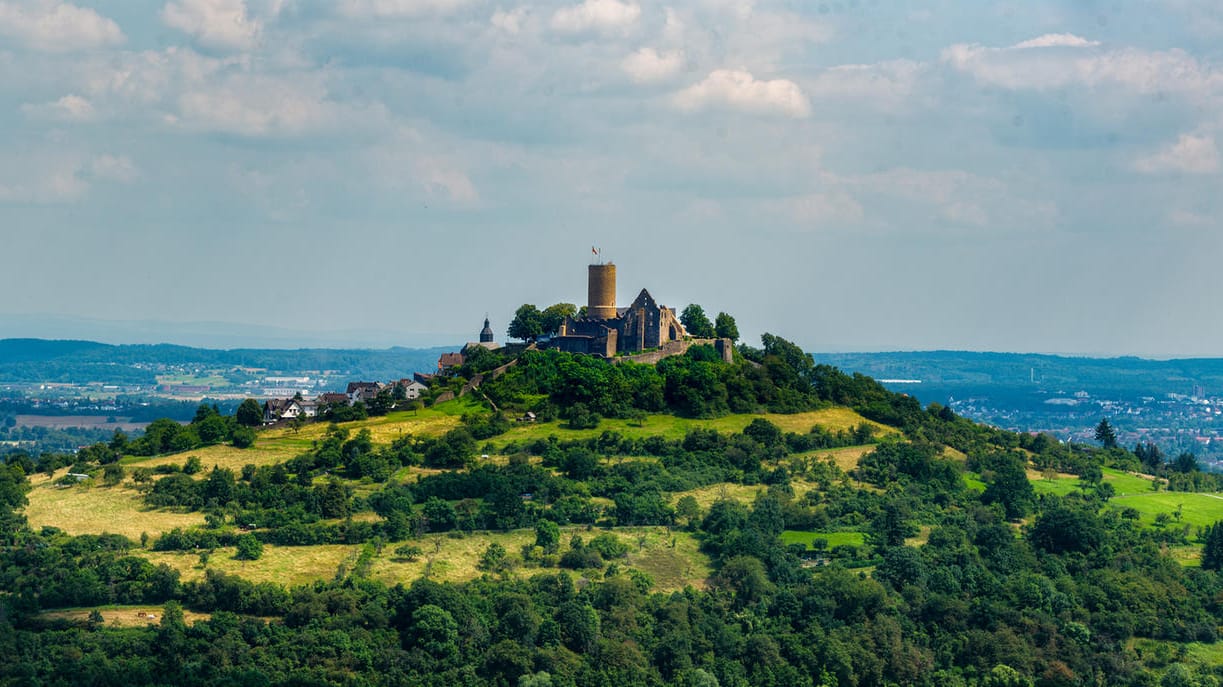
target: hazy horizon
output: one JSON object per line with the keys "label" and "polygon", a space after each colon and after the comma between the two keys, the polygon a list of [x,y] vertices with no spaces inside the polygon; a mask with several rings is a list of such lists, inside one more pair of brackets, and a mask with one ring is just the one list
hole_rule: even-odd
{"label": "hazy horizon", "polygon": [[[64,316],[0,316],[0,339],[82,340],[113,345],[153,345],[164,344],[224,350],[246,348],[289,350],[308,348],[384,350],[395,347],[413,349],[458,347],[477,338],[470,333],[359,332],[355,331],[310,332],[279,328],[219,322],[110,321]],[[894,354],[940,352],[1051,356],[1102,359],[1134,357],[1150,360],[1165,360],[1199,358],[1223,358],[1223,356],[1194,356],[1153,353],[1115,353],[1084,351],[1054,351],[994,350],[957,348],[888,348],[816,349],[796,341],[805,350],[817,355],[856,354]],[[759,334],[740,341],[748,345],[759,347]],[[225,333],[207,329],[216,326],[231,327]],[[507,341],[502,333],[496,333],[497,341]],[[784,337],[784,332],[770,332]]]}

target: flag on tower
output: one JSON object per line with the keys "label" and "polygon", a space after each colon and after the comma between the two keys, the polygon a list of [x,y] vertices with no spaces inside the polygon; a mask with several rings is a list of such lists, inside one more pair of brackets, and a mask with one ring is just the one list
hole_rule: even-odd
{"label": "flag on tower", "polygon": [[598,250],[594,247],[592,245],[592,254],[597,255],[598,255]]}

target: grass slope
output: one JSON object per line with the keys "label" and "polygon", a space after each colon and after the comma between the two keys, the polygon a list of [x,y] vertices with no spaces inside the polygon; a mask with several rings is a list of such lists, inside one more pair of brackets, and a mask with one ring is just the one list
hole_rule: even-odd
{"label": "grass slope", "polygon": [[796,544],[802,544],[809,550],[813,549],[812,542],[817,539],[826,539],[829,549],[842,545],[861,546],[865,545],[865,533],[852,531],[844,532],[818,532],[787,530],[781,533],[782,542],[787,545]]}
{"label": "grass slope", "polygon": [[[35,475],[26,513],[33,527],[54,526],[73,534],[117,533],[136,539],[143,531],[155,536],[176,527],[186,527],[203,523],[202,514],[148,509],[127,480],[119,488],[81,485],[65,489],[51,484],[46,476]],[[609,430],[632,436],[665,436],[679,440],[692,428],[712,428],[725,433],[740,431],[757,417],[766,419],[787,431],[808,432],[815,424],[834,431],[848,429],[866,421],[876,427],[880,436],[896,434],[896,430],[869,421],[848,408],[838,407],[790,415],[768,414],[740,414],[711,419],[689,419],[666,415],[649,416],[642,426],[633,426],[626,420],[605,420],[595,430],[569,430],[559,423],[520,424],[492,441],[496,451],[511,441],[520,443],[553,435],[566,439],[588,438]],[[260,431],[254,446],[243,450],[221,444],[153,458],[127,457],[121,462],[129,469],[170,464],[183,465],[190,456],[199,457],[205,470],[195,476],[202,479],[214,465],[239,472],[245,464],[268,465],[284,462],[309,449],[327,431],[327,423],[312,423],[296,431],[286,427]],[[352,434],[368,428],[376,444],[386,444],[404,435],[437,436],[459,425],[462,414],[483,409],[466,397],[418,411],[404,411],[343,425]],[[815,457],[831,456],[842,469],[850,469],[874,446],[861,446],[810,452]],[[694,491],[702,506],[707,508],[723,489],[721,484]],[[752,500],[760,487],[724,485],[737,498]],[[416,467],[405,469],[395,476],[400,479],[439,471]]]}
{"label": "grass slope", "polygon": [[[236,549],[232,547],[217,548],[208,558],[207,568],[238,575],[252,582],[271,582],[288,586],[308,584],[318,580],[332,580],[341,564],[355,559],[360,549],[358,545],[326,545],[295,547],[264,545],[262,558],[255,561],[234,560]],[[168,552],[136,551],[136,555],[142,556],[155,564],[164,563],[179,572],[182,581],[194,581],[203,579],[205,572],[197,552]]]}
{"label": "grass slope", "polygon": [[[260,431],[253,446],[241,449],[226,445],[209,446],[180,453],[149,458],[127,457],[121,462],[132,467],[152,467],[165,464],[183,464],[189,456],[198,456],[206,468],[217,466],[238,472],[245,464],[270,465],[286,461],[311,448],[312,444],[323,437],[329,427],[328,423],[310,423],[296,431],[285,426]],[[459,425],[461,413],[473,409],[467,403],[457,401],[441,405],[436,409],[399,412],[342,425],[353,435],[365,428],[369,430],[375,444],[388,444],[405,435],[438,436]]]}
{"label": "grass slope", "polygon": [[[142,494],[126,486],[104,487],[87,483],[66,487],[54,484],[53,479],[39,473],[31,477],[32,490],[27,495],[29,501],[25,514],[32,528],[38,529],[44,526],[54,526],[70,534],[120,534],[137,541],[143,531],[155,536],[176,527],[187,527],[204,524],[203,513],[181,513],[163,509],[151,509],[144,504]],[[69,469],[65,468],[55,474],[61,478]]]}
{"label": "grass slope", "polygon": [[899,430],[868,420],[847,407],[834,407],[815,411],[791,414],[734,414],[712,419],[699,419],[683,418],[671,415],[649,415],[642,423],[624,419],[603,419],[595,429],[572,430],[557,422],[547,423],[518,424],[505,434],[492,440],[493,445],[499,448],[512,441],[520,443],[555,435],[564,440],[596,437],[607,431],[614,431],[628,437],[637,438],[660,436],[673,440],[682,439],[688,431],[695,428],[714,429],[723,433],[740,432],[755,419],[760,418],[773,423],[786,432],[807,433],[816,425],[834,431],[850,429],[864,422],[875,428],[877,437],[897,435]]}
{"label": "grass slope", "polygon": [[[38,615],[38,619],[45,621],[62,620],[77,623],[85,623],[93,610],[97,610],[101,613],[104,624],[110,627],[141,627],[158,624],[164,613],[163,607],[152,605],[104,605],[95,607],[69,608],[45,612]],[[211,619],[212,613],[203,613],[182,609],[183,617],[188,626],[198,621]],[[150,614],[155,617],[149,619]]]}
{"label": "grass slope", "polygon": [[[516,562],[512,573],[526,576],[552,569],[522,564],[520,553],[524,546],[534,544],[534,530],[522,529],[509,532],[478,532],[455,537],[445,534],[430,534],[411,541],[389,544],[373,560],[369,573],[371,578],[390,584],[408,584],[424,576],[443,582],[465,582],[479,577],[485,573],[477,568],[481,556],[491,543],[500,543]],[[658,591],[677,591],[688,585],[701,587],[710,573],[709,559],[699,551],[699,543],[691,534],[659,527],[632,527],[588,531],[584,528],[562,528],[562,549],[567,548],[571,537],[576,534],[588,541],[599,534],[610,531],[629,546],[630,552],[626,558],[616,561],[622,569],[634,568],[651,575]],[[291,586],[334,579],[338,573],[350,574],[362,547],[358,545],[328,545],[293,547],[265,545],[263,556],[257,561],[234,560],[235,549],[231,547],[217,549],[208,557],[207,568],[238,575],[252,582],[271,582]],[[136,551],[155,564],[164,563],[178,571],[183,581],[203,580],[205,572],[198,553]],[[406,561],[395,557],[394,549],[407,542],[419,547],[423,553],[416,561]]]}
{"label": "grass slope", "polygon": [[[1103,468],[1104,482],[1112,485],[1116,494],[1109,502],[1111,508],[1132,508],[1140,514],[1140,522],[1149,526],[1154,525],[1156,516],[1164,512],[1172,518],[1169,526],[1182,526],[1186,524],[1196,527],[1202,527],[1223,519],[1223,494],[1155,491],[1151,488],[1156,478],[1146,475],[1138,475],[1109,468]],[[1037,493],[1049,493],[1063,496],[1079,489],[1082,483],[1073,475],[1057,474],[1051,480],[1031,470],[1029,476]],[[1175,517],[1179,508],[1180,518]]]}

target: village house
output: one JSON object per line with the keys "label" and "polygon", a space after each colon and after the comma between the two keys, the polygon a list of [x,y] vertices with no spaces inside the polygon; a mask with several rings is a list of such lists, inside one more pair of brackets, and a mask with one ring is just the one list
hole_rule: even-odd
{"label": "village house", "polygon": [[331,392],[327,392],[319,395],[316,400],[319,407],[342,405],[350,405],[350,399],[347,393]]}
{"label": "village house", "polygon": [[392,384],[392,392],[401,391],[403,399],[410,400],[419,399],[421,395],[428,390],[427,386],[414,379],[403,378]]}
{"label": "village house", "polygon": [[381,385],[376,382],[349,382],[346,391],[350,404],[354,404],[357,402],[367,402],[373,400],[381,389]]}
{"label": "village house", "polygon": [[438,367],[437,374],[442,375],[447,373],[456,367],[460,366],[464,363],[465,359],[462,353],[452,352],[442,353],[438,361]]}
{"label": "village house", "polygon": [[264,423],[273,423],[285,420],[289,420],[299,417],[312,418],[317,415],[318,405],[315,401],[293,398],[288,399],[270,399],[264,405]]}

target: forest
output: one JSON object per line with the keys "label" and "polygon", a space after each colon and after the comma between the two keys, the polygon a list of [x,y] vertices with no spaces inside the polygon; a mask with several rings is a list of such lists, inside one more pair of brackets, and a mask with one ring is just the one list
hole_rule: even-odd
{"label": "forest", "polygon": [[[506,373],[481,385],[481,405],[448,430],[380,441],[368,427],[334,422],[291,460],[234,469],[202,465],[197,457],[143,466],[144,458],[210,442],[247,443],[254,428],[205,406],[188,427],[157,426],[136,442],[117,437],[68,459],[11,453],[0,472],[0,685],[610,685],[755,686],[763,685],[1218,686],[1220,630],[1223,614],[1223,524],[1154,526],[1119,504],[1107,475],[1132,473],[1184,492],[1219,490],[1218,478],[1166,459],[1154,447],[1087,446],[989,428],[815,361],[787,340],[766,334],[760,348],[741,347],[732,365],[701,346],[650,367],[553,352],[526,351]],[[136,541],[120,535],[71,535],[52,527],[33,529],[23,516],[32,476],[70,464],[73,473],[131,479],[149,508],[203,514],[207,522]],[[145,558],[145,552],[208,552],[236,546],[236,557],[258,560],[266,547],[311,547],[331,542],[359,546],[362,556],[332,579],[291,587],[209,569],[197,580]],[[370,574],[370,560],[386,551],[408,560],[427,555],[426,542],[481,533],[526,532],[521,551],[491,542],[479,555],[479,576],[460,584],[423,577],[391,583]],[[710,575],[664,591],[649,574],[627,564],[637,526],[696,539]],[[866,419],[855,426],[790,431],[760,415],[733,432],[693,426],[681,434],[655,435],[599,427],[644,427],[649,417],[706,418],[772,413],[769,418],[844,406]],[[109,625],[96,610],[80,621],[48,615],[48,610],[158,603],[162,616],[139,628]],[[705,503],[675,494],[720,485],[756,487],[750,501],[724,494]],[[555,434],[514,432],[514,424],[527,411],[557,422]],[[1068,474],[1066,493],[1034,488],[1031,473]],[[456,372],[463,379],[505,363],[492,353]],[[855,465],[840,465],[825,454],[846,447],[862,447]],[[1169,552],[1189,547],[1201,555],[1186,567]],[[810,541],[796,542],[794,532],[816,533]]]}

